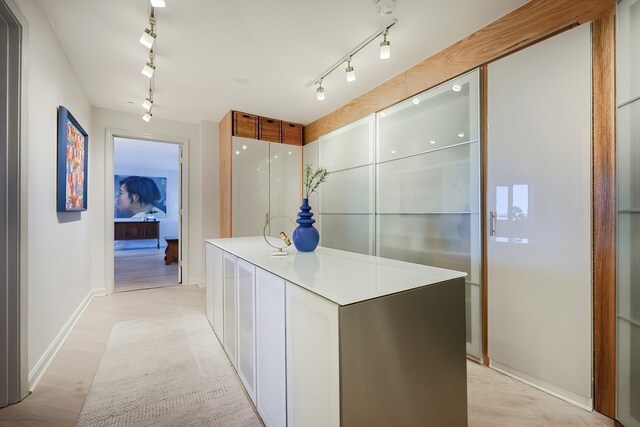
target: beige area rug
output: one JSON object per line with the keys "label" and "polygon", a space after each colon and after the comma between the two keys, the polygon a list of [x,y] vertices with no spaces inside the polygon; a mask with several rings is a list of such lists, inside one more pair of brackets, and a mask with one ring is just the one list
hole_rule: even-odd
{"label": "beige area rug", "polygon": [[119,323],[114,326],[81,413],[77,422],[78,426],[262,426],[253,410],[232,367],[203,314],[193,315],[173,315]]}

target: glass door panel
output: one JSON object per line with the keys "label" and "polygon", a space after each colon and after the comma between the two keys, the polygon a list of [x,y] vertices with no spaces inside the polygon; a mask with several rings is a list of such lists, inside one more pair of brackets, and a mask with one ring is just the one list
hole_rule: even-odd
{"label": "glass door panel", "polygon": [[626,427],[640,427],[640,262],[640,180],[640,98],[640,27],[640,0],[621,0],[617,6],[617,46],[616,65],[617,75],[616,84],[618,109],[617,114],[617,136],[616,140],[618,220],[617,264],[617,308],[618,312],[617,385],[617,417]]}
{"label": "glass door panel", "polygon": [[380,256],[468,272],[466,290],[467,353],[477,358],[481,358],[481,276],[480,195],[479,109],[478,72],[474,71],[437,87],[377,114],[376,203],[376,253]]}

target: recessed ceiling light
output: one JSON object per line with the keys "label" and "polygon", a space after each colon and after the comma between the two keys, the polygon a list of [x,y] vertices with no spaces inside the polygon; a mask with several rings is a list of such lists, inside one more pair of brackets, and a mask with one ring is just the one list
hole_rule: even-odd
{"label": "recessed ceiling light", "polygon": [[242,147],[243,150],[246,150],[247,148],[246,144],[245,146],[244,144]]}
{"label": "recessed ceiling light", "polygon": [[458,133],[458,137],[462,137],[461,138],[465,136],[465,133],[461,131],[459,132]]}
{"label": "recessed ceiling light", "polygon": [[455,84],[452,86],[452,90],[455,92],[460,92],[462,87],[458,84]]}
{"label": "recessed ceiling light", "polygon": [[391,150],[391,154],[395,154],[396,152],[396,150]]}
{"label": "recessed ceiling light", "polygon": [[420,99],[416,98],[414,98],[413,101],[414,104],[416,105],[420,104]]}
{"label": "recessed ceiling light", "polygon": [[238,150],[234,153],[237,155],[241,154],[240,153],[240,151]]}
{"label": "recessed ceiling light", "polygon": [[431,140],[430,143],[431,144],[436,144],[436,141],[435,140]]}

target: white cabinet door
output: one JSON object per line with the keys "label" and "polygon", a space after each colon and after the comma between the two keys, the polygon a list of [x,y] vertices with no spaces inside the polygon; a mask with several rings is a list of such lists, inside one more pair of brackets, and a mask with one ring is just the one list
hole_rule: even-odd
{"label": "white cabinet door", "polygon": [[297,217],[302,198],[300,190],[301,174],[301,147],[278,143],[269,143],[270,166],[269,204],[270,210],[269,217],[284,216],[292,220],[288,221],[284,218],[273,218],[269,228],[269,234],[274,237],[279,237],[281,231],[285,232],[288,236],[292,236],[294,230],[297,225],[293,222]]}
{"label": "white cabinet door", "polygon": [[322,427],[338,426],[340,422],[339,355],[338,305],[288,282],[286,286],[286,326],[287,372],[287,413],[289,426]]}
{"label": "white cabinet door", "polygon": [[240,237],[262,235],[264,225],[269,209],[269,142],[246,138],[232,137],[232,237]]}
{"label": "white cabinet door", "polygon": [[224,281],[224,347],[230,360],[237,370],[237,298],[236,275],[236,257],[226,252],[224,254],[224,267],[223,267]]}
{"label": "white cabinet door", "polygon": [[206,315],[207,319],[213,328],[213,299],[214,301],[213,292],[213,259],[214,255],[213,250],[216,247],[208,243],[205,243],[205,291],[206,311]]}
{"label": "white cabinet door", "polygon": [[239,376],[249,395],[255,404],[256,400],[256,367],[255,359],[256,355],[255,348],[255,266],[241,259],[237,259],[237,284],[238,306],[238,360],[237,369]]}
{"label": "white cabinet door", "polygon": [[211,247],[211,261],[207,261],[207,265],[212,271],[212,323],[213,329],[221,344],[224,342],[223,322],[224,296],[223,288],[224,282],[223,259],[223,251],[219,248],[213,245],[207,245],[207,248]]}
{"label": "white cabinet door", "polygon": [[286,425],[286,372],[285,311],[285,280],[258,268],[256,268],[256,327],[257,363],[256,367],[257,375],[257,409],[267,427],[281,427]]}

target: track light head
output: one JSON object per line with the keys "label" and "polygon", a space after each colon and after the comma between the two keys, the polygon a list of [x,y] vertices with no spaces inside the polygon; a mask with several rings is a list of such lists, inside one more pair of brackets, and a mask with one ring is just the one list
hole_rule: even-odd
{"label": "track light head", "polygon": [[390,58],[391,54],[390,49],[390,43],[391,42],[387,41],[388,29],[383,33],[384,38],[382,42],[380,44],[380,59],[386,59]]}
{"label": "track light head", "polygon": [[145,28],[145,29],[139,41],[141,44],[150,49],[151,49],[155,40],[156,36],[155,32],[151,29]]}
{"label": "track light head", "polygon": [[356,76],[355,73],[354,68],[351,64],[351,58],[348,59],[346,70],[345,68],[347,82],[352,82],[356,80]]}
{"label": "track light head", "polygon": [[151,108],[153,104],[152,100],[150,98],[146,98],[144,102],[142,103],[142,107],[146,110],[148,111],[152,109]]}
{"label": "track light head", "polygon": [[142,118],[145,122],[150,122],[152,115],[151,111],[149,111],[145,113]]}
{"label": "track light head", "polygon": [[143,75],[151,79],[155,70],[155,65],[151,62],[147,62],[143,68],[141,72]]}
{"label": "track light head", "polygon": [[151,6],[155,8],[161,8],[166,6],[165,1],[166,0],[150,0]]}
{"label": "track light head", "polygon": [[322,86],[322,81],[320,81],[317,90],[317,100],[321,101],[325,99],[325,96],[324,89]]}

